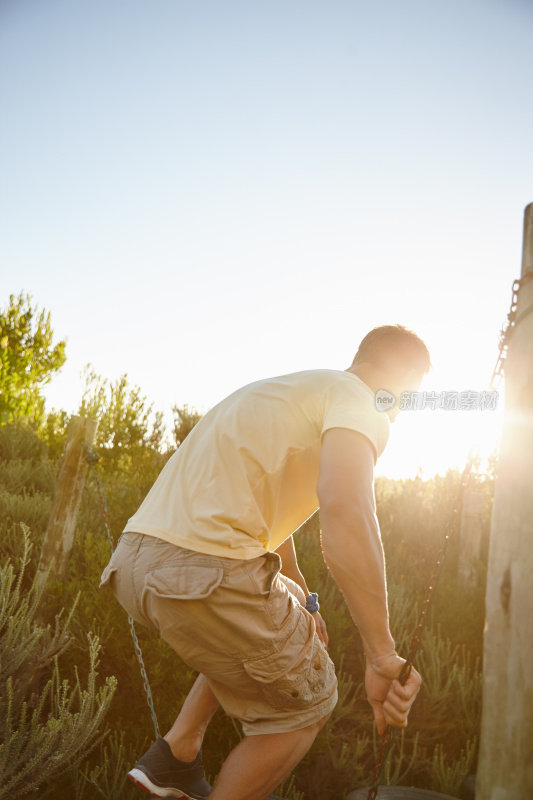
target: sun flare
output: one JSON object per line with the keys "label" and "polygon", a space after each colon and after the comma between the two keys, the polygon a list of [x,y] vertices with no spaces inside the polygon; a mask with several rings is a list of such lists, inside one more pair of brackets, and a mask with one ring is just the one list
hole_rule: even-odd
{"label": "sun flare", "polygon": [[425,478],[444,473],[451,468],[462,469],[470,453],[474,454],[480,471],[485,472],[489,467],[491,458],[499,446],[503,420],[503,392],[501,388],[485,408],[476,408],[474,404],[469,407],[441,408],[424,405],[422,397],[419,402],[419,408],[407,408],[399,413],[391,427],[390,438],[386,448],[376,467],[376,474],[398,479],[413,477],[418,474]]}

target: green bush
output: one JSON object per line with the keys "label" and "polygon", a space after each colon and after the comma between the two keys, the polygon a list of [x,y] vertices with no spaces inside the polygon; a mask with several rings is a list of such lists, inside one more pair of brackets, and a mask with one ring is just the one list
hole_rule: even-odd
{"label": "green bush", "polygon": [[76,671],[73,682],[60,676],[58,657],[69,644],[68,628],[74,609],[66,619],[57,614],[54,628],[40,624],[36,619],[40,596],[36,582],[32,582],[29,591],[23,591],[23,578],[28,566],[31,546],[28,529],[23,527],[24,545],[17,572],[9,559],[0,570],[0,717],[3,721],[0,736],[0,772],[2,776],[0,798],[19,796],[31,793],[84,759],[102,738],[101,725],[115,689],[116,681],[109,677],[101,688],[96,687],[99,647],[98,639],[90,634],[87,638],[89,662],[87,682],[84,687]]}

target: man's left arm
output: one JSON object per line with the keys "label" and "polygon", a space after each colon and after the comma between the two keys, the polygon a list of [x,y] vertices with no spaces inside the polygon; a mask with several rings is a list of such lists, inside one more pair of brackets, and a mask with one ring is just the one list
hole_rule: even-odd
{"label": "man's left arm", "polygon": [[[292,534],[275,550],[281,558],[282,563],[281,570],[282,574],[294,581],[303,591],[306,599],[310,593],[304,577],[299,568]],[[312,613],[317,633],[323,643],[327,648],[328,642],[328,637],[325,623],[318,611]]]}

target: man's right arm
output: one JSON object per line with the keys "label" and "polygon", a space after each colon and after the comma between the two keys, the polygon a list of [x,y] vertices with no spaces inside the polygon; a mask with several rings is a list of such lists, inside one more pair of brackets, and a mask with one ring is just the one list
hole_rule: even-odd
{"label": "man's right arm", "polygon": [[[373,481],[374,453],[369,440],[359,432],[335,427],[326,432],[323,438],[317,491],[320,507],[323,556],[332,576],[345,598],[350,613],[362,636],[367,660],[366,686],[368,698],[374,710],[378,727],[382,733],[386,721],[390,724],[405,725],[408,711],[420,686],[420,676],[413,670],[409,685],[405,689],[396,681],[404,661],[396,654],[394,642],[389,627],[384,556],[375,508]],[[393,680],[397,686],[391,690]]]}
{"label": "man's right arm", "polygon": [[325,562],[346,600],[350,612],[363,638],[367,657],[371,662],[395,653],[394,642],[389,629],[384,557],[374,503],[373,480],[373,451],[369,440],[361,434],[351,430],[336,428],[325,433],[322,446],[319,478],[317,490],[320,507],[320,517],[322,533],[322,549]]}

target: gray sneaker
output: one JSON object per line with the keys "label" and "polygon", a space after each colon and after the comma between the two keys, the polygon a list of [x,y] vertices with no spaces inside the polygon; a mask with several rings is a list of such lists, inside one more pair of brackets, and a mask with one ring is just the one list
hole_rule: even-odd
{"label": "gray sneaker", "polygon": [[128,778],[136,785],[153,796],[158,797],[182,798],[186,800],[206,800],[211,791],[211,785],[205,780],[201,749],[194,762],[182,762],[174,757],[166,740],[162,738],[158,738],[140,759],[137,765],[128,772]]}

